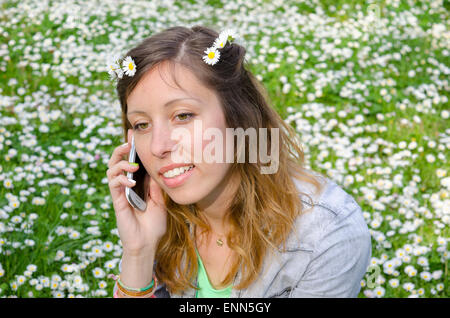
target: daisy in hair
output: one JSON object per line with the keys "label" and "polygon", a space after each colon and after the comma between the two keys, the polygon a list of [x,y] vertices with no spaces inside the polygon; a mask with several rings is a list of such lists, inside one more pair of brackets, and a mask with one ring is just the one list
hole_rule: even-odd
{"label": "daisy in hair", "polygon": [[120,60],[120,56],[117,54],[116,54],[109,57],[108,56],[107,66],[108,72],[112,80],[113,79],[117,76],[117,77],[122,78],[123,76],[123,72],[121,68],[119,60]]}
{"label": "daisy in hair", "polygon": [[227,41],[231,43],[235,41],[238,37],[237,33],[232,29],[226,29],[220,33],[219,38],[224,38],[226,43],[226,41]]}
{"label": "daisy in hair", "polygon": [[237,37],[236,33],[231,29],[226,29],[220,33],[218,37],[215,41],[213,45],[213,47],[216,47],[217,49],[221,49],[225,46],[227,42],[232,43]]}
{"label": "daisy in hair", "polygon": [[136,73],[136,66],[134,60],[129,56],[128,56],[123,60],[122,64],[123,70],[125,73],[127,75],[131,77]]}
{"label": "daisy in hair", "polygon": [[203,56],[203,59],[207,64],[212,65],[216,64],[218,61],[220,57],[220,53],[217,49],[217,48],[213,46],[214,47],[209,48],[203,52],[207,54]]}

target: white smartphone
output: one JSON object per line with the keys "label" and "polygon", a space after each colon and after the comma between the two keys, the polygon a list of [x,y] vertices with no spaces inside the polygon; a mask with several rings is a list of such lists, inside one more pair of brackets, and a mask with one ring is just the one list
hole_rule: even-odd
{"label": "white smartphone", "polygon": [[[143,185],[144,177],[146,172],[141,163],[139,162],[140,166],[139,169],[135,173],[131,172],[127,172],[127,178],[132,179],[136,181],[136,185],[132,188],[126,187],[125,190],[126,197],[131,206],[141,211],[145,211],[147,206],[145,198],[145,193]],[[132,136],[131,144],[131,148],[129,156],[129,162],[132,163],[136,162],[136,161],[140,161],[137,155],[135,145],[134,136]],[[145,173],[139,173],[141,169],[144,170]],[[136,191],[132,190],[136,188]]]}

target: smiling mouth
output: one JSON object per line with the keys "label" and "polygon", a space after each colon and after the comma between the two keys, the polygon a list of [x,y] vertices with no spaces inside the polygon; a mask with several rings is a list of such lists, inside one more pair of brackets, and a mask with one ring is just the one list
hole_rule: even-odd
{"label": "smiling mouth", "polygon": [[184,174],[189,171],[190,171],[195,168],[195,165],[191,164],[192,165],[188,165],[181,167],[176,168],[165,172],[166,173],[161,174],[164,178],[169,179],[175,178]]}

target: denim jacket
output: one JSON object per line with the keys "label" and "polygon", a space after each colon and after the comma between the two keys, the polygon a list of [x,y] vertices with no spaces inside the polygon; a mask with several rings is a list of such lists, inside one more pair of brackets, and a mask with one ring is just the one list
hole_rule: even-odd
{"label": "denim jacket", "polygon": [[[312,203],[307,196],[301,195],[305,211],[296,220],[294,229],[287,238],[285,251],[280,249],[267,255],[263,263],[262,271],[259,276],[248,288],[240,290],[232,289],[231,298],[262,298],[271,297],[294,298],[327,297],[357,297],[361,287],[361,281],[369,265],[371,257],[371,237],[360,207],[351,195],[346,192],[332,180],[319,175],[319,181],[326,184],[324,188],[317,196],[312,192],[314,188],[310,185],[294,179],[297,186],[303,193],[307,193],[313,198]],[[195,297],[195,289],[190,288],[179,294],[169,293],[162,283],[155,292],[155,297],[190,298]],[[234,282],[240,279],[239,271]]]}

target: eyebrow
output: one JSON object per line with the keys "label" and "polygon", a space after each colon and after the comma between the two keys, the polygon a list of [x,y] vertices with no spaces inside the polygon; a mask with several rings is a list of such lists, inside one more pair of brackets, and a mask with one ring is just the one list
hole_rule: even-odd
{"label": "eyebrow", "polygon": [[[172,104],[181,100],[190,99],[195,100],[199,102],[201,102],[202,101],[196,98],[178,98],[167,102],[164,105],[164,107],[169,106]],[[134,110],[136,111],[127,112],[127,118],[130,114],[137,113],[141,113],[146,114],[146,112],[142,110]]]}

